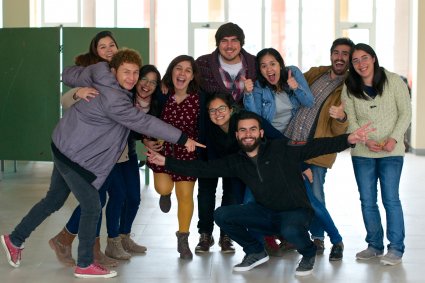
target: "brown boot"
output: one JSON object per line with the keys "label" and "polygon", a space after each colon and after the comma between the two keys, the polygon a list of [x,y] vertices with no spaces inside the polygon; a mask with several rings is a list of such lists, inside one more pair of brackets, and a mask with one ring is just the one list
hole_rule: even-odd
{"label": "brown boot", "polygon": [[67,229],[63,228],[61,232],[59,232],[56,236],[49,240],[49,244],[52,249],[53,249],[59,262],[60,262],[66,266],[75,266],[76,262],[75,261],[72,257],[72,243],[76,235],[69,233]]}
{"label": "brown boot", "polygon": [[120,260],[128,260],[131,258],[131,254],[125,251],[122,245],[121,241],[121,237],[117,236],[119,237],[112,238],[108,238],[107,241],[107,245],[105,251],[105,253],[108,257]]}
{"label": "brown boot", "polygon": [[101,265],[105,267],[114,267],[118,265],[118,261],[107,256],[101,251],[100,242],[100,238],[98,237],[96,237],[94,246],[93,247],[93,252],[94,262]]}
{"label": "brown boot", "polygon": [[180,258],[183,259],[192,259],[193,257],[193,255],[190,249],[188,242],[189,232],[178,232],[177,230],[176,234],[178,242],[178,246],[177,249],[180,254]]}
{"label": "brown boot", "polygon": [[130,234],[120,234],[121,240],[122,245],[124,249],[125,250],[130,253],[132,252],[135,253],[145,253],[147,249],[145,246],[138,245],[138,244],[131,239]]}

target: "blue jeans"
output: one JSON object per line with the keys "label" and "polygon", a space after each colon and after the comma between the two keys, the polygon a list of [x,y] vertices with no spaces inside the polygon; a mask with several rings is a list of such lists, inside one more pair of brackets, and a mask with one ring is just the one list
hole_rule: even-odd
{"label": "blue jeans", "polygon": [[214,215],[215,221],[220,228],[235,241],[241,246],[246,254],[258,253],[264,250],[263,244],[254,236],[248,231],[253,231],[261,233],[264,235],[281,235],[290,242],[294,244],[300,254],[307,257],[313,257],[316,253],[316,247],[310,239],[308,230],[312,216],[312,212],[307,209],[299,209],[288,211],[275,211],[264,207],[255,203],[247,203],[249,204],[223,206],[216,209]]}
{"label": "blue jeans", "polygon": [[45,197],[32,207],[32,208],[16,227],[10,235],[12,243],[17,246],[21,246],[34,230],[49,216],[63,206],[71,191],[81,205],[81,213],[78,236],[79,240],[77,265],[81,267],[86,267],[93,263],[93,247],[96,235],[96,226],[98,222],[101,209],[98,191],[75,171],[53,156],[54,165],[49,189]]}
{"label": "blue jeans", "polygon": [[402,156],[378,158],[371,158],[357,157],[353,156],[352,161],[357,184],[360,195],[361,206],[365,227],[367,232],[366,241],[369,246],[379,251],[384,251],[383,238],[383,229],[379,209],[377,203],[377,183],[379,179],[381,191],[382,202],[385,209],[387,222],[387,231],[386,235],[389,242],[388,248],[398,256],[402,256],[405,248],[404,243],[405,233],[403,212],[399,196],[399,185],[404,159]]}
{"label": "blue jeans", "polygon": [[243,203],[245,204],[253,202],[255,202],[255,199],[253,195],[251,190],[247,187],[245,189],[245,193]]}
{"label": "blue jeans", "polygon": [[311,189],[309,181],[306,178],[304,181],[308,198],[315,213],[315,215],[310,226],[310,231],[314,240],[313,233],[313,226],[319,227],[325,231],[326,231],[329,237],[332,244],[336,244],[342,242],[342,238],[340,234],[333,221],[333,220],[325,206],[317,199],[313,193],[312,189]]}
{"label": "blue jeans", "polygon": [[[312,222],[310,226],[310,231],[312,234],[313,224],[318,226],[326,231],[329,237],[332,244],[336,244],[342,241],[342,238],[331,217],[325,206],[315,197],[311,188],[309,181],[306,178],[304,182],[306,189],[307,195],[315,214],[313,218]],[[246,188],[244,203],[254,202],[255,204],[255,200],[250,189]],[[253,233],[254,237],[258,239],[263,239],[263,234]]]}
{"label": "blue jeans", "polygon": [[117,163],[110,174],[110,186],[108,190],[109,198],[106,209],[106,220],[108,236],[110,238],[118,237],[120,233],[122,234],[126,234],[130,233],[132,225],[137,214],[140,203],[140,182],[139,169],[137,159],[137,155],[129,155],[129,160],[121,163]]}
{"label": "blue jeans", "polygon": [[[313,182],[308,184],[310,186],[313,193],[318,202],[322,205],[320,206],[326,209],[325,197],[324,190],[324,186],[327,169],[328,168],[314,165],[310,165],[310,169],[312,170],[313,178]],[[312,222],[310,231],[313,239],[317,239],[324,240],[324,235],[325,227],[322,226],[323,222],[319,221],[317,217],[315,217]],[[326,211],[327,215],[329,213]]]}
{"label": "blue jeans", "polygon": [[[199,234],[203,233],[212,234],[214,225],[214,212],[216,200],[216,190],[218,182],[218,178],[198,178],[198,215],[199,219],[197,224]],[[242,203],[245,191],[245,185],[239,178],[222,178],[222,184],[223,192],[221,206],[224,206]],[[221,235],[223,234],[221,230]]]}

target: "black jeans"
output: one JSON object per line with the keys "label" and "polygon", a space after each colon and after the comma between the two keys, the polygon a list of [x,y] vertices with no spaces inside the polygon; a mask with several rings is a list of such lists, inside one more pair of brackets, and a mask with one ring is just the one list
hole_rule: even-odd
{"label": "black jeans", "polygon": [[[197,225],[199,234],[203,233],[212,234],[214,226],[214,215],[216,196],[216,191],[218,182],[218,178],[198,178],[198,214],[199,220]],[[245,184],[237,178],[223,178],[223,194],[221,204],[221,206],[224,206],[236,204],[242,204],[245,190]]]}

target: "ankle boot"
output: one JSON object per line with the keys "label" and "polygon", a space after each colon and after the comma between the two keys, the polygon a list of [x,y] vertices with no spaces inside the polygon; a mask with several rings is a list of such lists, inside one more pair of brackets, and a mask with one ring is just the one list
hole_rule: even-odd
{"label": "ankle boot", "polygon": [[124,250],[128,252],[129,253],[133,252],[136,253],[145,253],[147,249],[145,246],[138,245],[138,244],[131,239],[130,234],[120,234],[122,246],[123,246]]}
{"label": "ankle boot", "polygon": [[93,252],[94,262],[101,265],[105,267],[114,267],[118,265],[118,261],[107,256],[101,251],[100,242],[100,238],[98,237],[96,237],[94,246],[93,247]]}
{"label": "ankle boot", "polygon": [[121,260],[128,260],[131,258],[131,254],[127,253],[124,249],[121,242],[121,238],[118,236],[119,237],[112,238],[108,238],[107,241],[107,245],[105,251],[105,253],[108,257]]}
{"label": "ankle boot", "polygon": [[72,257],[72,243],[76,235],[69,233],[67,229],[63,228],[56,236],[49,240],[49,244],[50,246],[54,251],[58,260],[63,264],[66,266],[75,266],[76,262],[75,261]]}
{"label": "ankle boot", "polygon": [[192,259],[193,257],[193,255],[190,249],[188,242],[189,232],[181,232],[177,231],[176,234],[178,242],[178,246],[177,249],[180,254],[180,258],[183,259]]}

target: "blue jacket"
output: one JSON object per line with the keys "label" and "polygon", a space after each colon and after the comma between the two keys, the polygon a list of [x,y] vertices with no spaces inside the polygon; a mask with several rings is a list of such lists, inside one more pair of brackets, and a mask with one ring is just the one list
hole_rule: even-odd
{"label": "blue jacket", "polygon": [[[276,105],[273,91],[268,87],[262,88],[257,80],[255,83],[254,88],[252,93],[244,93],[244,97],[243,100],[245,109],[254,112],[267,120],[267,121],[272,122],[276,111]],[[288,95],[293,106],[292,113],[293,117],[300,106],[310,107],[314,105],[314,99],[307,82],[298,67],[294,66],[288,66],[289,70],[291,70],[292,74],[298,83],[298,88]]]}
{"label": "blue jacket", "polygon": [[107,63],[103,62],[87,67],[69,67],[64,69],[62,76],[63,82],[70,87],[81,86],[90,86],[96,88],[101,94],[92,99],[89,104],[82,101],[77,102],[74,106],[67,110],[55,128],[52,137],[53,144],[61,154],[79,166],[95,175],[96,179],[91,184],[98,189],[103,183],[124,149],[130,130],[165,140],[172,143],[184,144],[187,140],[181,131],[151,115],[146,114],[133,106],[132,97],[130,92],[120,87],[115,77],[111,72]]}

